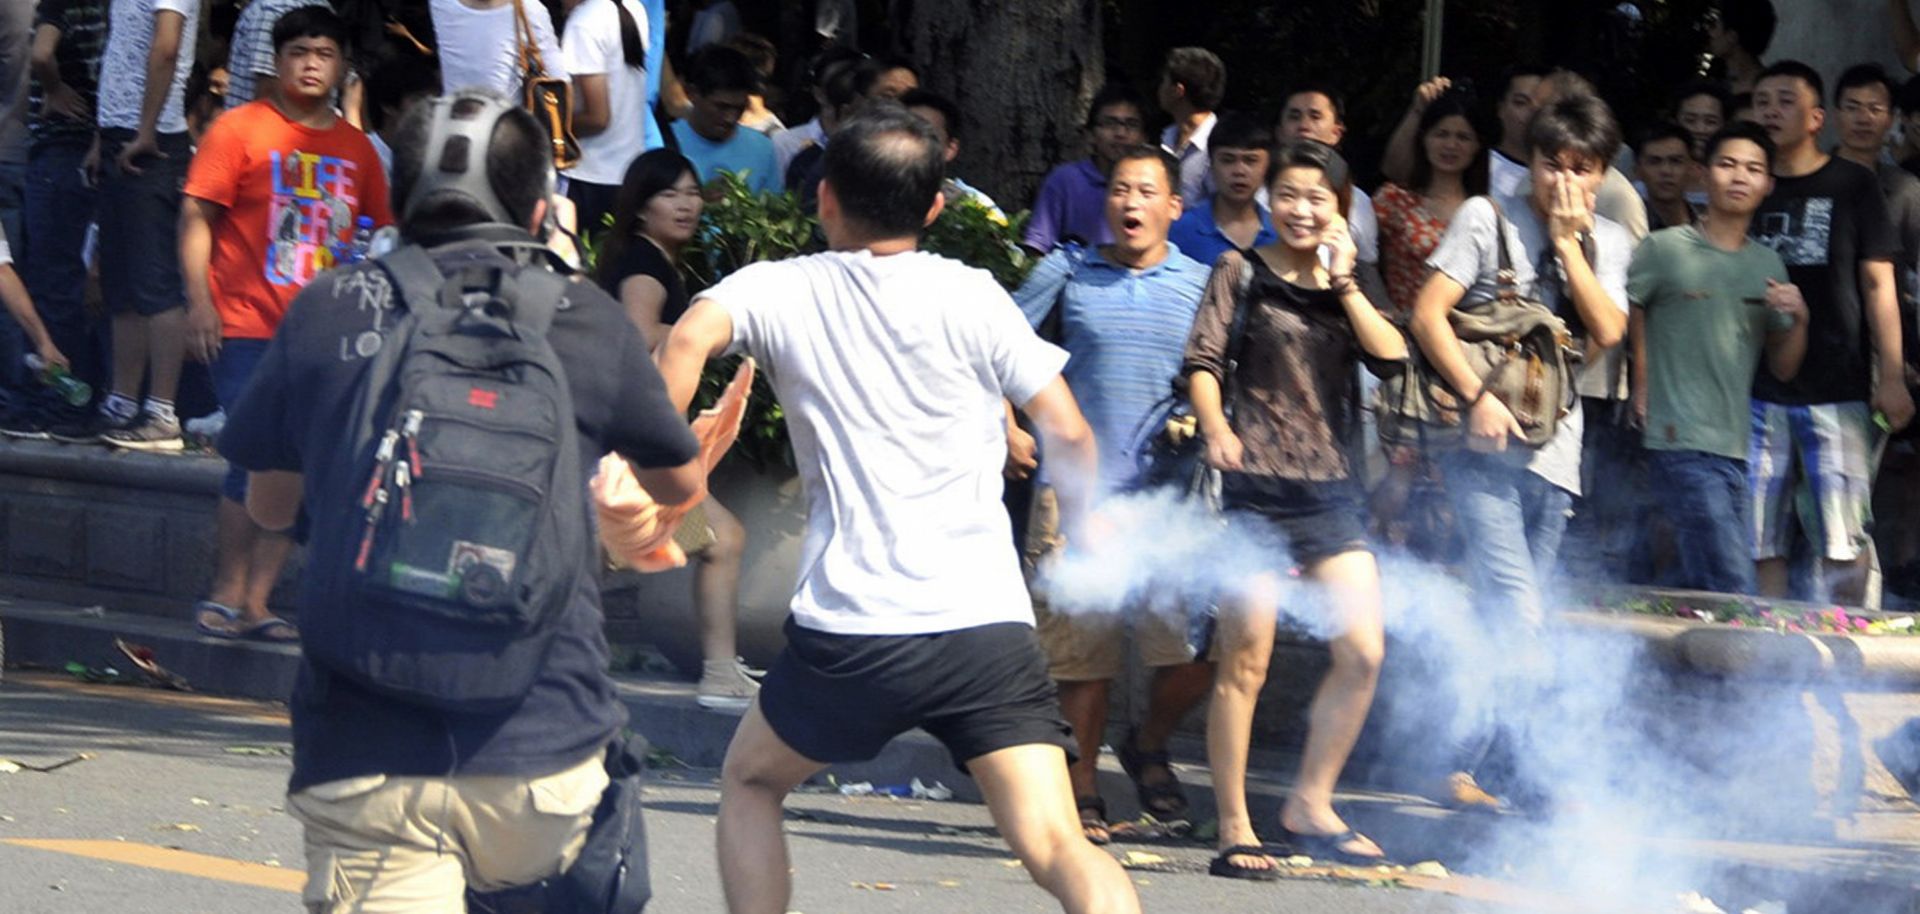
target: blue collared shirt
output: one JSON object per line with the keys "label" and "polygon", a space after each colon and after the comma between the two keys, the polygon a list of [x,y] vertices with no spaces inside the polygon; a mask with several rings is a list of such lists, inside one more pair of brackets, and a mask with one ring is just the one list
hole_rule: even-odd
{"label": "blue collared shirt", "polygon": [[[1218,226],[1215,220],[1211,199],[1206,199],[1187,209],[1169,230],[1169,240],[1198,262],[1211,266],[1221,254],[1238,247]],[[1252,246],[1256,247],[1277,241],[1277,236],[1266,208],[1255,204],[1260,226]]]}
{"label": "blue collared shirt", "polygon": [[1137,433],[1172,390],[1171,383],[1181,368],[1188,336],[1211,270],[1170,244],[1168,256],[1156,266],[1136,271],[1107,262],[1096,247],[1061,246],[1040,261],[1014,296],[1032,326],[1039,327],[1056,308],[1060,309],[1061,343],[1071,357],[1062,374],[1093,430],[1099,448],[1101,486],[1108,491],[1129,485],[1138,474]]}

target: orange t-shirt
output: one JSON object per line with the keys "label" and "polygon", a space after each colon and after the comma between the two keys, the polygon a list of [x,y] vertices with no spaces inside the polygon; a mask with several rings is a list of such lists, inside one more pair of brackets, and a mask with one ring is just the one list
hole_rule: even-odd
{"label": "orange t-shirt", "polygon": [[221,114],[205,133],[191,163],[184,193],[225,207],[225,215],[214,223],[209,285],[225,338],[270,339],[296,293],[350,250],[358,216],[370,216],[376,228],[392,223],[387,184],[377,153],[365,135],[342,119],[327,131],[308,128],[288,120],[269,100],[257,100]]}

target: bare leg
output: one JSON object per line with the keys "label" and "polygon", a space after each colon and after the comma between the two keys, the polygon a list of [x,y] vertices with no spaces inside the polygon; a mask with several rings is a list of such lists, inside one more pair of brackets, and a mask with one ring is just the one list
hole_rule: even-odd
{"label": "bare leg", "polygon": [[[1261,575],[1251,582],[1240,599],[1222,604],[1218,626],[1219,658],[1207,721],[1206,741],[1219,818],[1218,848],[1260,844],[1246,800],[1246,777],[1253,716],[1259,693],[1266,681],[1275,632],[1280,583],[1272,575]],[[1272,868],[1275,864],[1270,857],[1239,856],[1229,862],[1248,868]]]}
{"label": "bare leg", "polygon": [[1214,684],[1214,667],[1209,661],[1196,662],[1162,667],[1155,670],[1147,716],[1136,732],[1136,748],[1151,752],[1164,751],[1174,731],[1189,712],[1208,696]]}
{"label": "bare leg", "polygon": [[247,595],[248,570],[258,528],[248,515],[243,504],[221,496],[216,509],[216,568],[208,600],[236,610],[242,609]]}
{"label": "bare leg", "polygon": [[284,534],[265,530],[256,526],[248,565],[244,603],[240,608],[245,623],[256,624],[271,617],[270,598],[294,546],[293,540]]}
{"label": "bare leg", "polygon": [[1788,595],[1790,586],[1789,567],[1787,560],[1783,558],[1772,558],[1756,561],[1757,587],[1761,596],[1783,598]]}
{"label": "bare leg", "polygon": [[[1345,630],[1330,641],[1332,666],[1316,693],[1310,712],[1308,733],[1297,780],[1281,813],[1282,826],[1293,833],[1308,835],[1333,835],[1349,830],[1332,806],[1333,795],[1339,776],[1367,718],[1384,655],[1379,571],[1372,553],[1353,550],[1324,560],[1309,570],[1310,576],[1327,587]],[[1373,842],[1363,837],[1342,846],[1349,853],[1371,856],[1381,852]]]}
{"label": "bare leg", "polygon": [[147,319],[129,310],[112,317],[112,392],[126,397],[138,402],[148,366],[149,351]]}
{"label": "bare leg", "polygon": [[151,378],[148,392],[151,397],[170,402],[176,400],[185,352],[185,308],[174,308],[148,318],[147,335]]}
{"label": "bare leg", "polygon": [[715,541],[697,557],[694,573],[694,600],[699,623],[704,661],[730,661],[738,655],[737,635],[738,594],[746,534],[742,523],[710,496],[705,503],[707,517],[716,537]]}
{"label": "bare leg", "polygon": [[[1098,797],[1097,775],[1099,755],[1108,718],[1111,683],[1106,680],[1089,681],[1058,682],[1059,701],[1063,717],[1073,728],[1079,751],[1079,761],[1069,765],[1069,774],[1073,798]],[[1103,829],[1088,827],[1084,830],[1088,839],[1103,842],[1108,837]]]}
{"label": "bare leg", "polygon": [[791,894],[790,863],[782,829],[784,799],[794,788],[826,766],[799,755],[772,731],[756,702],[747,711],[730,744],[723,766],[717,832],[717,846],[722,887],[730,914],[786,914]]}
{"label": "bare leg", "polygon": [[998,829],[1037,884],[1054,896],[1067,914],[1132,914],[1141,910],[1130,880],[1114,859],[1087,842],[1080,829],[1063,752],[1055,746],[1033,744],[999,750],[970,760],[966,766],[981,788]]}

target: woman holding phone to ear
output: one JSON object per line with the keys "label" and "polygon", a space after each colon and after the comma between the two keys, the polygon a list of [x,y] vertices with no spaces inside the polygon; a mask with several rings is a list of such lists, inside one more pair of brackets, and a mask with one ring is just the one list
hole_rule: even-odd
{"label": "woman holding phone to ear", "polygon": [[[1344,218],[1347,167],[1331,147],[1303,140],[1277,149],[1267,179],[1278,242],[1224,255],[1216,264],[1193,329],[1183,370],[1211,466],[1221,471],[1223,506],[1237,521],[1270,529],[1285,541],[1291,561],[1329,594],[1333,618],[1326,620],[1333,663],[1311,706],[1309,733],[1296,785],[1282,811],[1280,825],[1297,853],[1361,865],[1385,862],[1381,848],[1349,827],[1331,806],[1334,787],[1369,711],[1384,653],[1379,573],[1367,542],[1364,495],[1346,444],[1361,421],[1355,362],[1365,359],[1377,372],[1407,356],[1406,340],[1354,281],[1357,250]],[[1220,815],[1219,849],[1209,872],[1230,878],[1277,879],[1278,863],[1262,851],[1246,802],[1245,779],[1254,709],[1270,660],[1288,563],[1277,556],[1273,568],[1238,584],[1232,599],[1223,600],[1214,648],[1218,671],[1208,715],[1208,753]],[[1227,352],[1236,312],[1243,315],[1237,354]]]}

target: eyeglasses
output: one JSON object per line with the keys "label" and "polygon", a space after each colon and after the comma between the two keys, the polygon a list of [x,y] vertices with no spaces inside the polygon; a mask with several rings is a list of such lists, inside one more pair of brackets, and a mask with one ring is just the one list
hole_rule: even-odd
{"label": "eyeglasses", "polygon": [[1866,114],[1877,118],[1887,115],[1890,110],[1889,106],[1882,104],[1872,104],[1849,101],[1841,106],[1842,111],[1849,114]]}

